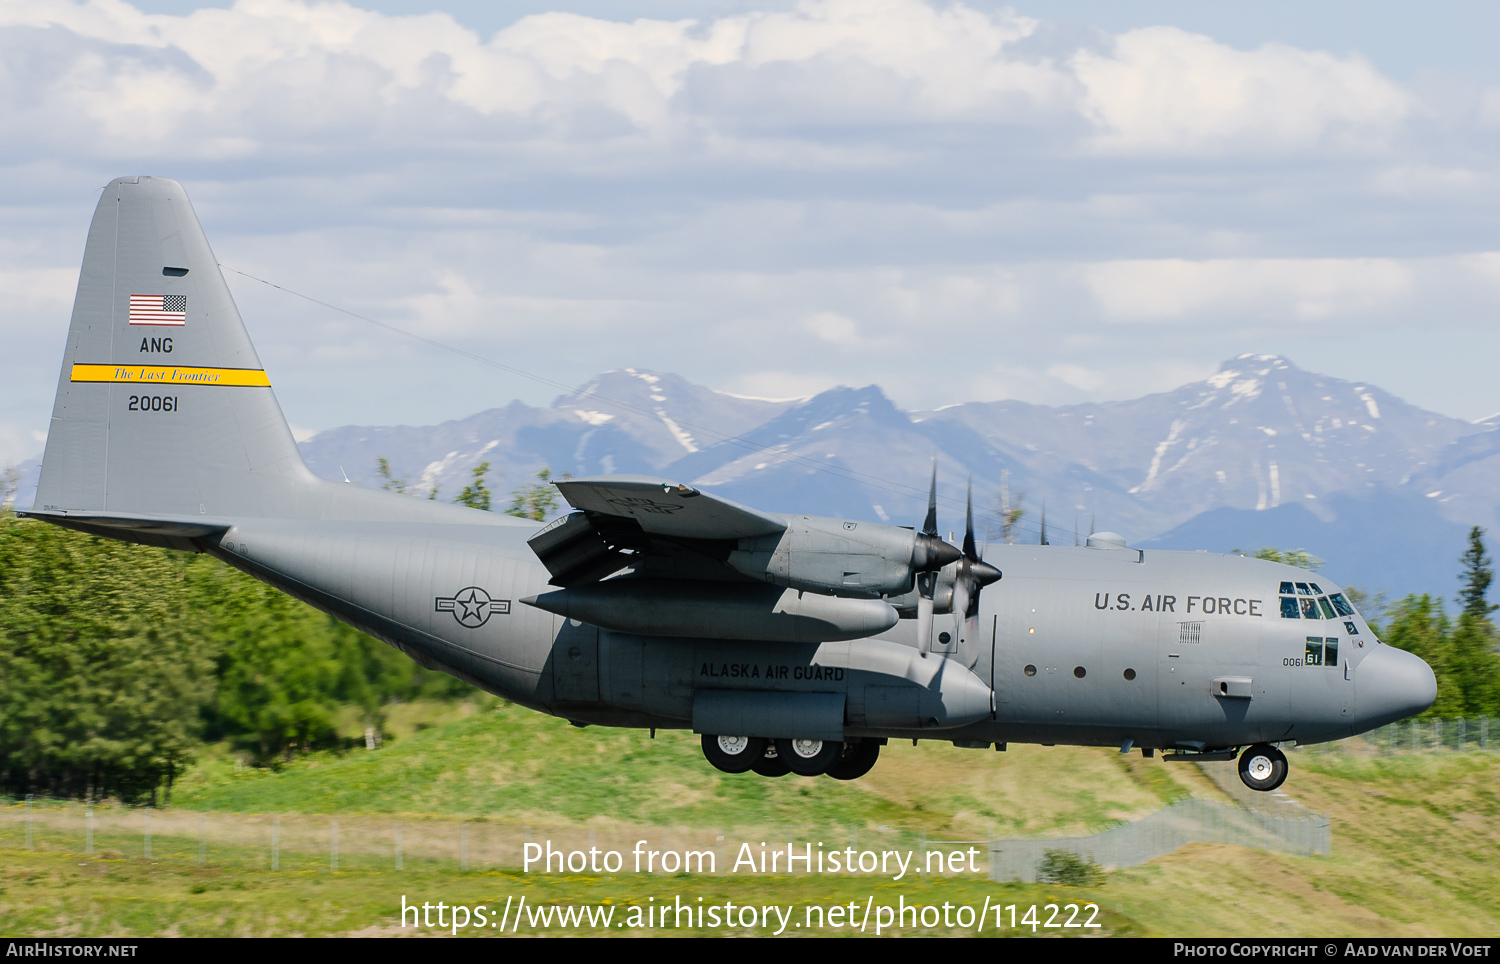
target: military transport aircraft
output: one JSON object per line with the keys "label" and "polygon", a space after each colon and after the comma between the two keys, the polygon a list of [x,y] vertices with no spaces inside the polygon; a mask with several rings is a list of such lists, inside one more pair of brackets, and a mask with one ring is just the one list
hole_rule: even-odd
{"label": "military transport aircraft", "polygon": [[570,479],[557,484],[573,511],[549,525],[322,480],[306,468],[184,189],[171,179],[129,176],[106,187],[90,226],[35,506],[25,515],[100,536],[210,554],[450,674],[520,704],[584,725],[692,729],[711,763],[723,771],[858,777],[868,771],[889,739],[943,739],[959,747],[1005,749],[1007,742],[1107,746],[1190,759],[1234,759],[1247,786],[1269,791],[1285,780],[1288,763],[1276,743],[1333,741],[1422,711],[1435,700],[1435,675],[1417,656],[1383,645],[1337,585],[1304,570],[1239,556],[1130,549],[1118,535],[1095,534],[1085,547],[975,546],[971,508],[962,548],[939,539],[934,496],[921,531],[872,522],[759,512],[674,480],[626,476]]}

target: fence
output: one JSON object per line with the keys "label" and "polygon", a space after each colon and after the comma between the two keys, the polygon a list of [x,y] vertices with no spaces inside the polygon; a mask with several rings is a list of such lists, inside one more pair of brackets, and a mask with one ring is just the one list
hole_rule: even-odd
{"label": "fence", "polygon": [[1088,836],[1051,839],[1022,839],[994,841],[991,846],[990,877],[996,881],[1036,882],[1038,867],[1048,850],[1068,851],[1107,868],[1135,866],[1172,852],[1191,842],[1218,843],[1311,856],[1331,854],[1331,829],[1328,817],[1308,812],[1302,814],[1266,812],[1204,799],[1189,799],[1178,802],[1141,820]]}
{"label": "fence", "polygon": [[[501,820],[401,817],[373,815],[237,814],[88,805],[52,800],[32,799],[0,809],[0,850],[32,850],[83,854],[106,860],[146,860],[152,862],[293,873],[326,872],[430,872],[520,870],[529,844],[543,859],[530,865],[533,871],[543,871],[550,846],[552,871],[625,873],[730,872],[746,852],[759,864],[763,853],[794,845],[800,860],[810,842],[815,863],[818,850],[923,850],[929,844],[921,834],[890,828],[736,828],[732,835],[712,829],[679,827],[529,827]],[[618,854],[613,865],[602,862],[609,852]],[[974,844],[982,855],[988,841]]]}
{"label": "fence", "polygon": [[1500,743],[1491,744],[1491,730],[1497,720],[1486,716],[1447,719],[1411,720],[1390,724],[1349,739],[1302,748],[1320,752],[1341,752],[1362,755],[1396,755],[1406,753],[1469,752],[1487,752],[1500,749]]}

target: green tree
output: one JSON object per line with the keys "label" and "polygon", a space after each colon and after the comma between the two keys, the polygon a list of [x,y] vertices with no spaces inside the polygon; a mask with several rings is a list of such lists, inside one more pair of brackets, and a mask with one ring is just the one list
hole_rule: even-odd
{"label": "green tree", "polygon": [[[1263,547],[1254,551],[1251,555],[1256,558],[1284,564],[1304,569],[1315,571],[1325,565],[1325,561],[1303,549],[1281,550],[1271,547]],[[1243,554],[1242,550],[1237,548],[1231,550],[1231,554]]]}
{"label": "green tree", "polygon": [[153,799],[194,756],[201,728],[200,710],[212,697],[215,643],[207,634],[207,618],[193,602],[190,581],[193,556],[120,543],[13,517],[0,511],[0,782],[14,791],[83,796],[117,795],[126,800]]}
{"label": "green tree", "polygon": [[1500,708],[1500,659],[1495,652],[1496,631],[1490,615],[1497,607],[1488,603],[1486,595],[1495,575],[1484,545],[1482,528],[1473,526],[1470,533],[1468,548],[1461,558],[1463,568],[1459,597],[1461,610],[1450,644],[1450,672],[1464,714],[1491,714]]}
{"label": "green tree", "polygon": [[489,461],[484,461],[472,469],[473,482],[464,488],[454,500],[455,502],[472,508],[490,511],[492,493],[486,484],[485,477],[491,467]]}
{"label": "green tree", "polygon": [[1377,637],[1384,638],[1384,628],[1389,606],[1388,595],[1384,592],[1367,592],[1353,585],[1344,587],[1344,593],[1355,608],[1364,618],[1371,630]]}
{"label": "green tree", "polygon": [[1461,611],[1478,619],[1488,619],[1490,613],[1500,608],[1500,604],[1488,604],[1486,596],[1494,577],[1492,566],[1483,541],[1484,530],[1478,526],[1472,526],[1469,538],[1469,546],[1461,558],[1464,567],[1460,591]]}
{"label": "green tree", "polygon": [[381,484],[381,488],[399,494],[404,494],[408,485],[407,480],[394,477],[388,459],[379,456],[376,461],[377,465],[377,474],[384,480]]}
{"label": "green tree", "polygon": [[[550,468],[544,467],[538,471],[534,481],[513,491],[509,507],[505,510],[508,515],[540,521],[544,521],[557,510],[559,503],[558,491],[552,482]],[[566,479],[571,476],[565,471],[560,477]]]}
{"label": "green tree", "polygon": [[1423,717],[1449,717],[1463,714],[1463,701],[1453,673],[1452,628],[1441,601],[1426,594],[1412,594],[1398,601],[1389,610],[1386,630],[1383,641],[1392,646],[1414,653],[1431,666],[1437,679],[1437,697],[1432,707],[1424,713]]}
{"label": "green tree", "polygon": [[420,668],[406,655],[273,588],[217,563],[199,576],[197,588],[204,610],[213,616],[208,632],[217,641],[219,686],[216,700],[209,711],[212,736],[229,740],[247,752],[257,764],[276,764],[298,753],[345,745],[335,725],[342,706],[358,707],[363,725],[379,738],[389,704],[425,696],[461,695],[471,688],[442,674]]}

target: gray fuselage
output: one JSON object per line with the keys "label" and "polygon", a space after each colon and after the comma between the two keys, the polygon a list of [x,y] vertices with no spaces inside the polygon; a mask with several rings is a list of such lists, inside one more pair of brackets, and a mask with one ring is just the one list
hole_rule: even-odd
{"label": "gray fuselage", "polygon": [[[763,642],[633,635],[595,628],[519,602],[547,589],[548,574],[526,543],[539,526],[490,517],[475,525],[456,524],[450,514],[442,523],[248,519],[234,524],[211,552],[401,649],[426,666],[443,670],[505,698],[579,723],[668,728],[693,728],[695,698],[709,692],[841,694],[846,701],[846,737],[945,738],[953,741],[1209,748],[1288,740],[1318,742],[1345,737],[1402,717],[1430,702],[1431,672],[1419,659],[1381,644],[1360,615],[1330,619],[1287,618],[1279,607],[1278,586],[1317,579],[1325,595],[1340,590],[1306,571],[1256,559],[1204,553],[1030,546],[992,546],[984,556],[1005,578],[984,592],[976,620],[936,615],[931,654],[918,654],[913,620],[869,640],[825,643]],[[1308,638],[1331,641],[1332,664],[1309,665]],[[992,706],[975,708],[975,682],[993,690]]]}

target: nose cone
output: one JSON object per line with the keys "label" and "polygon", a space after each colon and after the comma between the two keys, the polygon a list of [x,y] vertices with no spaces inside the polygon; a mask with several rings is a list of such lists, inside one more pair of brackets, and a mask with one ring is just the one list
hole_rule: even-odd
{"label": "nose cone", "polygon": [[1419,714],[1431,706],[1438,694],[1434,672],[1423,660],[1411,653],[1381,644],[1368,653],[1355,672],[1356,703],[1358,713],[1365,725],[1372,728]]}

